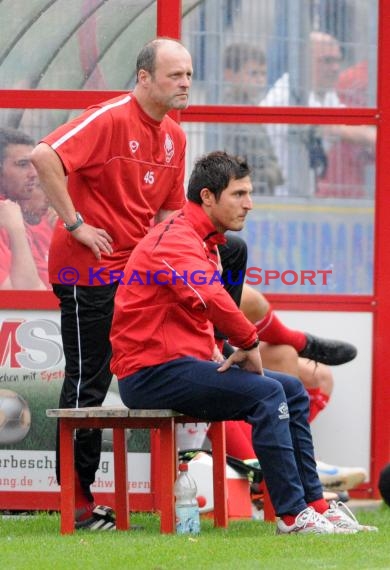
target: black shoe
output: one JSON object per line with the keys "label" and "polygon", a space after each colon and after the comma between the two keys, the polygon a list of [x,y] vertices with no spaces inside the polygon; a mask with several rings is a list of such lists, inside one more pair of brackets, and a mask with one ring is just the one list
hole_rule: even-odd
{"label": "black shoe", "polygon": [[90,517],[86,518],[85,520],[79,521],[76,520],[75,525],[76,529],[81,529],[94,531],[99,530],[103,531],[116,529],[116,524],[115,519],[113,515],[113,511],[110,507],[104,506],[96,506],[93,510]]}
{"label": "black shoe", "polygon": [[346,342],[335,340],[323,339],[307,333],[305,333],[307,343],[303,350],[298,352],[299,356],[305,358],[328,365],[338,365],[346,363],[354,359],[357,354],[357,348]]}

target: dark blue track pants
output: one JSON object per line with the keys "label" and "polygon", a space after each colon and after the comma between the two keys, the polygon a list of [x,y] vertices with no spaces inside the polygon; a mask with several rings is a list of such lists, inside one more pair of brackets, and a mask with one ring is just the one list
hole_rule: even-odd
{"label": "dark blue track pants", "polygon": [[253,447],[261,465],[273,505],[277,514],[297,514],[306,507],[309,502],[322,498],[322,487],[317,474],[311,433],[308,421],[309,402],[307,393],[298,378],[268,370],[262,376],[234,367],[223,373],[217,372],[218,364],[187,357],[156,366],[146,368],[119,381],[119,391],[125,405],[131,408],[163,409],[168,408],[208,421],[229,420],[245,420],[252,425]]}

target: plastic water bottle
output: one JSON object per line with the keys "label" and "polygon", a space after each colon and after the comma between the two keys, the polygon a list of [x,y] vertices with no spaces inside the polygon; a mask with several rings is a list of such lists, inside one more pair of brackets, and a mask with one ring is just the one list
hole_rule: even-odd
{"label": "plastic water bottle", "polygon": [[179,473],[174,485],[176,524],[176,530],[177,534],[199,534],[200,530],[200,523],[199,506],[196,497],[197,491],[197,487],[195,482],[188,472],[188,463],[181,463],[179,466]]}

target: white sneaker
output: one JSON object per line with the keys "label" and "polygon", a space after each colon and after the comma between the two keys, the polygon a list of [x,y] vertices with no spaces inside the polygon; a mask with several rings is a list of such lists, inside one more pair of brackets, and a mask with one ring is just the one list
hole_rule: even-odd
{"label": "white sneaker", "polygon": [[330,501],[330,508],[325,512],[323,516],[337,528],[342,529],[351,529],[357,532],[361,531],[376,532],[379,530],[376,526],[363,525],[359,523],[354,515],[351,511],[343,502]]}
{"label": "white sneaker", "polygon": [[321,484],[326,490],[337,491],[345,491],[356,487],[367,479],[367,473],[365,469],[360,467],[342,467],[325,463],[318,460],[316,461],[317,467],[317,471]]}
{"label": "white sneaker", "polygon": [[315,511],[311,506],[302,511],[296,516],[294,524],[288,526],[282,519],[278,520],[276,534],[290,534],[299,533],[303,534],[307,533],[322,534],[334,534],[336,532],[334,525],[323,516]]}

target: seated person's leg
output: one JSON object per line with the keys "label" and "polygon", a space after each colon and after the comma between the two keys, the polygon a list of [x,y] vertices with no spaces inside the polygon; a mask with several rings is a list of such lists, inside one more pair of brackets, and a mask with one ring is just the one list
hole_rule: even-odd
{"label": "seated person's leg", "polygon": [[[316,476],[315,467],[313,476],[307,476],[307,489],[303,490],[295,458],[293,443],[291,439],[288,409],[285,395],[280,381],[245,372],[234,366],[223,373],[219,373],[217,364],[192,358],[182,358],[165,364],[144,369],[127,378],[119,380],[119,391],[125,404],[134,408],[172,408],[200,419],[211,421],[238,419],[246,420],[252,425],[253,445],[257,458],[261,457],[261,463],[264,475],[275,510],[277,514],[289,513],[294,516],[306,508],[305,493],[312,499],[322,499],[322,488]],[[298,398],[302,409],[300,416],[303,422],[308,413],[308,399],[299,381],[295,380],[299,390]],[[311,434],[302,429],[302,433],[309,438],[306,450],[310,450]]]}
{"label": "seated person's leg", "polygon": [[298,367],[299,371],[298,375],[303,384],[308,392],[310,399],[310,406],[309,423],[314,420],[317,415],[327,406],[333,389],[334,382],[331,369],[325,365],[304,359],[300,358],[298,362]]}
{"label": "seated person's leg", "polygon": [[260,352],[263,364],[264,367],[268,369],[283,372],[298,377],[299,375],[299,366],[298,368],[299,358],[295,349],[289,345],[278,344],[278,345],[261,342],[260,345]]}
{"label": "seated person's leg", "polygon": [[[235,235],[230,234],[226,235],[227,241],[225,245],[219,245],[218,248],[222,270],[222,281],[226,290],[234,300],[238,307],[240,303],[245,277],[247,261],[247,246],[244,240]],[[215,336],[218,347],[222,352],[223,342],[228,338],[215,328]]]}
{"label": "seated person's leg", "polygon": [[244,460],[256,458],[252,444],[252,428],[250,424],[242,420],[235,421],[231,420],[232,421],[226,421],[225,425],[226,441],[226,453],[233,457]]}
{"label": "seated person's leg", "polygon": [[287,399],[289,418],[289,423],[292,441],[302,484],[305,490],[305,497],[308,502],[315,501],[319,494],[322,498],[322,487],[317,474],[312,438],[308,420],[309,401],[307,392],[300,381],[295,377],[277,372],[271,371],[267,369],[264,373],[269,377],[278,380],[283,387]]}
{"label": "seated person's leg", "polygon": [[218,247],[220,255],[222,267],[222,278],[225,288],[238,306],[240,305],[245,278],[245,275],[247,263],[247,246],[244,240],[235,235],[226,234],[227,243]]}
{"label": "seated person's leg", "polygon": [[272,344],[287,344],[293,346],[300,356],[319,362],[330,365],[336,365],[345,363],[351,361],[356,357],[357,351],[353,345],[342,341],[323,339],[302,331],[290,328],[284,324],[274,311],[262,293],[246,284],[244,284],[241,300],[240,307],[249,320],[255,324],[257,329],[260,340]]}

